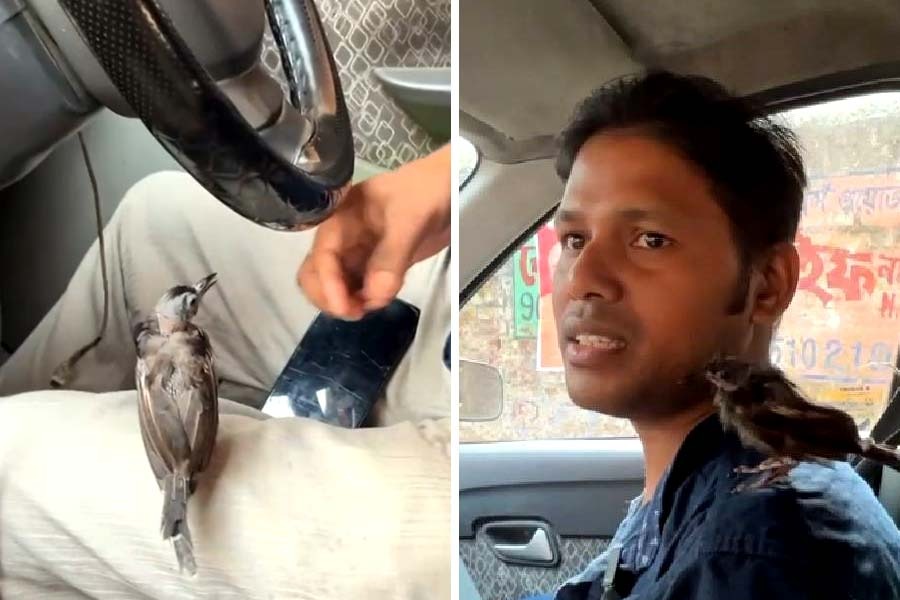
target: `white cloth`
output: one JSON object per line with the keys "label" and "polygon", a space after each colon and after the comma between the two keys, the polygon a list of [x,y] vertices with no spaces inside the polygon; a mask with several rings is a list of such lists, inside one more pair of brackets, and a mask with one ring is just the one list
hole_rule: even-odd
{"label": "white cloth", "polygon": [[162,498],[145,460],[132,393],[37,392],[0,400],[0,596],[5,599],[144,598],[171,600],[198,598],[418,599],[449,598],[450,545],[448,436],[445,422],[409,423],[363,430],[345,430],[305,419],[258,419],[223,414],[213,460],[189,504],[189,521],[198,567],[196,578],[179,575],[172,545],[162,541],[159,531]]}
{"label": "white cloth", "polygon": [[[441,358],[450,314],[445,252],[410,269],[400,296],[422,310],[417,336],[374,412],[378,428],[349,431],[302,419],[264,419],[258,411],[222,400],[223,416],[213,462],[188,510],[199,570],[196,580],[179,576],[172,548],[159,535],[161,499],[141,445],[133,391],[99,394],[64,391],[21,392],[46,389],[55,366],[96,335],[103,308],[98,246],[93,244],[60,300],[0,372],[0,410],[0,596],[5,598],[449,598],[450,567],[449,377]],[[205,296],[196,322],[208,332],[215,350],[221,396],[258,406],[317,313],[297,288],[295,275],[314,233],[279,233],[257,226],[230,212],[184,173],[159,173],[142,180],[129,191],[105,230],[111,286],[111,317],[103,342],[80,360],[73,388],[93,392],[133,389],[134,354],[130,324],[150,310],[164,289],[217,272],[219,283]]]}

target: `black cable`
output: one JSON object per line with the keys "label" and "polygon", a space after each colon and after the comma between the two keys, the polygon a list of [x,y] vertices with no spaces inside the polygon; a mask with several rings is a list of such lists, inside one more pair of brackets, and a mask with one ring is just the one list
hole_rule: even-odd
{"label": "black cable", "polygon": [[66,386],[70,383],[76,363],[89,351],[95,347],[101,342],[107,326],[109,317],[109,286],[102,216],[98,184],[82,133],[80,131],[77,135],[92,189],[97,231],[98,235],[103,291],[103,312],[100,330],[96,338],[92,341],[75,352],[72,356],[57,367],[52,376],[50,384],[55,388],[61,388]]}

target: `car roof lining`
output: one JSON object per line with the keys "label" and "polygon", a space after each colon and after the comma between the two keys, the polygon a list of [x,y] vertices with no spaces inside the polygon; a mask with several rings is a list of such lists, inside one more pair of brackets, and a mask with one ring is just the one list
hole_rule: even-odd
{"label": "car roof lining", "polygon": [[[533,153],[562,128],[577,102],[601,83],[651,66],[711,76],[739,94],[783,99],[805,83],[822,88],[824,77],[832,87],[846,87],[841,79],[865,81],[866,70],[879,69],[881,78],[897,79],[900,74],[900,4],[894,0],[759,0],[684,0],[674,3],[669,0],[555,0],[462,0],[460,7],[460,111],[472,119],[461,119],[460,128],[465,136],[479,137],[485,156],[501,162],[517,162],[516,155],[491,152],[498,147],[524,147]],[[495,132],[485,134],[481,123]]]}

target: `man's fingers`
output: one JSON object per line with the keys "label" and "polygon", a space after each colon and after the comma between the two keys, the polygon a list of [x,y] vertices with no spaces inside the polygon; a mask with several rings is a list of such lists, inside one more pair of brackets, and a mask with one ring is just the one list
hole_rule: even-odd
{"label": "man's fingers", "polygon": [[331,251],[322,249],[314,249],[304,262],[301,268],[299,279],[300,283],[310,300],[323,311],[338,317],[348,319],[360,319],[364,313],[360,300],[350,297],[346,282],[345,274],[338,255]]}
{"label": "man's fingers", "polygon": [[399,292],[402,286],[405,274],[408,269],[421,237],[421,228],[409,223],[398,223],[387,226],[384,236],[380,239],[367,263],[363,289],[366,309],[376,309],[387,305]]}
{"label": "man's fingers", "polygon": [[342,270],[337,272],[319,273],[320,281],[327,304],[323,310],[335,316],[345,319],[355,320],[362,317],[362,312],[359,301],[351,297],[344,281]]}
{"label": "man's fingers", "polygon": [[297,279],[302,291],[312,304],[318,308],[324,309],[327,304],[318,275],[313,266],[313,262],[310,254],[303,262],[299,270]]}
{"label": "man's fingers", "polygon": [[384,307],[391,302],[397,294],[402,286],[403,282],[402,276],[398,276],[396,273],[387,271],[377,271],[367,273],[365,292],[365,308],[368,310],[376,310]]}

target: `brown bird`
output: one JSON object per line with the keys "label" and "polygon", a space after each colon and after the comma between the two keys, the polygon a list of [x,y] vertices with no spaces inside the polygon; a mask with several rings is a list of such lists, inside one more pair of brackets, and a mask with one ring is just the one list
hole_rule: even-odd
{"label": "brown bird", "polygon": [[163,539],[172,540],[180,569],[192,575],[197,572],[187,518],[187,502],[195,487],[196,477],[208,465],[214,448],[218,425],[217,386],[211,345],[205,333],[190,321],[196,315],[200,300],[216,281],[213,273],[192,286],[176,286],[168,290],[157,303],[154,313],[134,328],[137,353],[136,378],[139,420],[146,454],[164,496],[161,527]]}
{"label": "brown bird", "polygon": [[775,367],[754,365],[732,358],[717,358],[707,365],[706,377],[717,388],[714,400],[723,427],[735,431],[744,445],[759,451],[770,458],[755,467],[738,467],[735,471],[745,473],[765,473],[764,477],[750,485],[738,486],[735,491],[765,486],[783,477],[800,461],[846,460],[849,455],[859,455],[900,471],[900,452],[889,446],[860,438],[856,423],[848,414],[838,409],[813,403],[803,393],[781,370]]}

